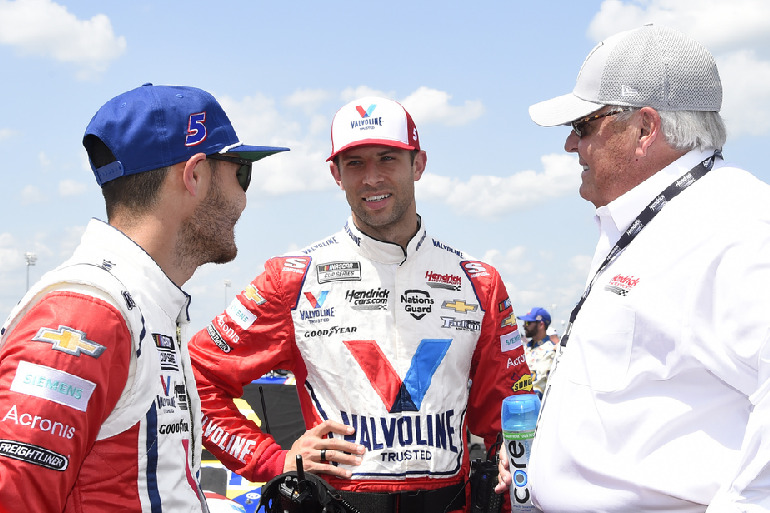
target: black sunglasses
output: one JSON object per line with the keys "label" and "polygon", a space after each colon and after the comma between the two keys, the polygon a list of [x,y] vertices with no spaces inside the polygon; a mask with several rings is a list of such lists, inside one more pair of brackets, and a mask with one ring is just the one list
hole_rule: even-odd
{"label": "black sunglasses", "polygon": [[571,122],[570,124],[575,133],[578,137],[582,137],[585,126],[589,123],[596,120],[606,117],[615,115],[624,112],[632,110],[631,108],[625,107],[616,109],[603,113],[587,117]]}
{"label": "black sunglasses", "polygon": [[252,161],[238,157],[220,154],[207,155],[207,158],[214,160],[229,162],[241,165],[236,172],[237,179],[244,192],[248,189],[251,179],[252,167],[253,161]]}

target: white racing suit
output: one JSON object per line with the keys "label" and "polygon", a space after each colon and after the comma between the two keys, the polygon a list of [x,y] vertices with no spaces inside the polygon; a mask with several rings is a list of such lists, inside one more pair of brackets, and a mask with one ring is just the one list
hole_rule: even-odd
{"label": "white racing suit", "polygon": [[514,313],[504,285],[496,269],[434,239],[422,227],[405,248],[372,239],[358,230],[350,218],[343,230],[296,253],[268,260],[263,273],[255,278],[211,324],[192,339],[190,349],[202,401],[204,445],[228,467],[253,481],[266,481],[283,472],[286,451],[239,412],[232,400],[241,396],[244,385],[277,368],[294,372],[301,406],[307,428],[329,419],[355,427],[355,434],[346,438],[367,448],[362,465],[350,467],[353,479],[345,480],[325,476],[336,489],[366,492],[399,492],[411,490],[432,490],[466,482],[470,468],[467,446],[467,429],[483,438],[488,448],[500,433],[500,408],[503,397],[531,390],[531,381]]}
{"label": "white racing suit", "polygon": [[3,327],[0,350],[0,509],[23,504],[28,511],[100,512],[105,511],[168,512],[195,512],[208,511],[198,485],[200,462],[200,424],[199,401],[187,352],[177,336],[178,322],[186,323],[189,297],[165,275],[151,257],[121,232],[100,221],[92,220],[73,256],[58,268],[44,275],[16,307]]}

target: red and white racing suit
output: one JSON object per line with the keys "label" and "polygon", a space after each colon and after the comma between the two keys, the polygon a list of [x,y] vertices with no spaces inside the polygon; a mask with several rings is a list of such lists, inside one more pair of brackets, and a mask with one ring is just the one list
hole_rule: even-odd
{"label": "red and white racing suit", "polygon": [[466,428],[483,438],[488,448],[500,433],[500,408],[503,397],[531,390],[531,381],[514,313],[504,285],[496,270],[431,237],[421,228],[404,250],[396,244],[377,241],[359,231],[350,218],[343,230],[296,253],[268,260],[263,273],[254,279],[214,321],[191,340],[190,349],[202,403],[204,445],[228,467],[253,481],[266,481],[283,472],[286,451],[239,412],[232,399],[241,397],[244,385],[274,369],[293,371],[305,422],[309,428],[327,419],[354,426],[355,434],[346,438],[367,448],[361,465],[349,467],[353,474],[349,481],[325,476],[337,489],[374,492],[436,489],[464,482],[469,474]]}
{"label": "red and white racing suit", "polygon": [[189,296],[176,286],[146,252],[122,233],[101,221],[91,220],[72,258],[42,277],[16,307],[3,327],[0,343],[0,511],[79,512],[207,512],[197,481],[200,465],[200,422],[199,401],[187,351],[177,335],[178,322],[186,323]]}

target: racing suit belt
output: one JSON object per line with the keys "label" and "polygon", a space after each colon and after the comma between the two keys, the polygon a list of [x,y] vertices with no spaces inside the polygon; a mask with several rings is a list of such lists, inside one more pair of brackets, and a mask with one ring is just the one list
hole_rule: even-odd
{"label": "racing suit belt", "polygon": [[457,484],[433,490],[407,490],[402,492],[384,493],[357,492],[338,490],[337,493],[346,501],[361,511],[376,513],[405,513],[409,512],[440,513],[464,509],[465,503],[465,483],[457,483]]}

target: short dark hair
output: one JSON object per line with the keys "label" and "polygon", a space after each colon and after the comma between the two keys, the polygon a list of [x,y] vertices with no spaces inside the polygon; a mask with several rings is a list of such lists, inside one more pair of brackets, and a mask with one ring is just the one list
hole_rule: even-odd
{"label": "short dark hair", "polygon": [[[120,210],[124,209],[129,213],[141,214],[145,212],[156,202],[159,190],[168,172],[168,166],[157,169],[120,177],[107,182],[102,185],[102,192],[105,202],[108,221]],[[103,141],[94,135],[88,135],[83,142],[92,164],[98,168],[115,161],[115,157]]]}

